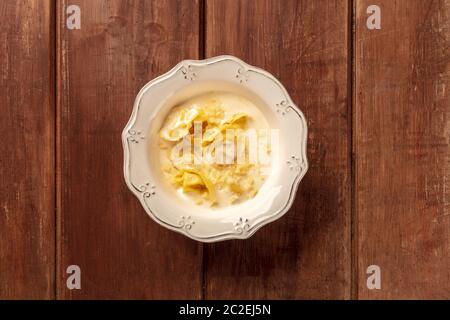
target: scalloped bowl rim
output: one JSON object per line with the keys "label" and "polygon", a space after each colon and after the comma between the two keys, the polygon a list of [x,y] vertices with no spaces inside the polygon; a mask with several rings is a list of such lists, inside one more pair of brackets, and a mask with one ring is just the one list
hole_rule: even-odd
{"label": "scalloped bowl rim", "polygon": [[[308,129],[304,114],[302,112],[293,101],[285,88],[278,79],[268,72],[260,68],[248,64],[238,58],[228,55],[221,55],[215,57],[199,60],[187,59],[180,62],[167,72],[151,80],[142,87],[136,96],[131,115],[122,133],[122,142],[124,150],[124,164],[123,168],[125,181],[128,187],[132,192],[140,201],[146,212],[152,219],[162,226],[182,234],[192,239],[202,242],[214,242],[233,239],[246,239],[250,237],[262,227],[280,218],[292,207],[298,188],[300,182],[308,170],[309,166],[306,152],[307,148],[307,139]],[[247,70],[255,72],[268,78],[276,84],[282,92],[290,108],[295,112],[302,124],[302,134],[301,149],[302,165],[298,173],[293,180],[289,194],[289,199],[281,209],[251,226],[251,229],[246,232],[220,234],[207,237],[201,237],[197,236],[185,228],[179,226],[175,226],[160,219],[147,205],[141,191],[131,182],[130,173],[130,166],[129,133],[136,121],[140,102],[144,94],[155,85],[172,77],[185,66],[189,65],[193,65],[197,67],[202,67],[226,60],[231,60],[241,65]]]}

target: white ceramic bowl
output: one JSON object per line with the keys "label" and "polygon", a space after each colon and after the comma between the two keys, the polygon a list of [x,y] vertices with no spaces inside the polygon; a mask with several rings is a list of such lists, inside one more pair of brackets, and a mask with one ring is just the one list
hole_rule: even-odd
{"label": "white ceramic bowl", "polygon": [[[212,242],[230,239],[244,239],[249,237],[264,225],[281,217],[292,206],[299,183],[309,167],[306,156],[307,125],[303,114],[292,101],[282,84],[274,77],[264,70],[251,66],[232,56],[218,56],[204,60],[185,60],[177,64],[173,69],[149,82],[141,89],[136,98],[131,117],[122,134],[124,153],[124,174],[127,185],[139,200],[149,216],[162,226],[181,233],[193,239],[204,242]],[[216,209],[201,207],[182,199],[167,187],[158,164],[159,152],[156,148],[156,140],[163,121],[172,107],[183,100],[204,93],[217,90],[235,92],[246,97],[258,106],[272,128],[279,129],[279,144],[277,162],[272,164],[271,172],[255,197],[243,203]]]}

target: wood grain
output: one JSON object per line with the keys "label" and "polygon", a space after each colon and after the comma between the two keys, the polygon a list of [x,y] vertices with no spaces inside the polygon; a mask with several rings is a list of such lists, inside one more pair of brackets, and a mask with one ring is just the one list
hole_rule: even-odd
{"label": "wood grain", "polygon": [[348,15],[350,10],[346,1],[279,1],[275,0],[241,1],[207,0],[206,5],[206,55],[233,54],[251,64],[264,68],[281,80],[294,100],[305,113],[309,128],[308,147],[309,171],[301,183],[293,208],[280,220],[265,227],[248,240],[214,244],[206,246],[206,299],[250,299],[259,298],[286,299],[303,298],[350,299],[350,220],[351,216],[350,203],[350,129],[348,57]]}
{"label": "wood grain", "polygon": [[17,1],[9,0],[0,2],[0,106],[2,114],[0,118],[0,133],[2,140],[0,153],[0,299],[50,299],[54,297],[54,258],[55,254],[54,217],[54,118],[55,111],[54,96],[54,70],[51,63],[53,59],[53,42],[51,23],[53,17],[51,1]]}
{"label": "wood grain", "polygon": [[[58,1],[0,0],[0,132],[3,139],[0,158],[0,299],[202,299],[349,299],[450,298],[450,86],[450,0],[351,0],[196,0]],[[230,53],[267,70],[280,79],[306,116],[309,125],[308,150],[310,169],[300,186],[294,206],[284,217],[260,230],[249,240],[203,245],[158,226],[147,215],[123,182],[121,132],[128,120],[136,93],[146,82],[171,68],[179,60]],[[65,25],[66,8],[70,3],[81,6],[81,30],[68,30]],[[66,289],[66,268],[74,263],[82,268],[82,290]],[[382,11],[382,30],[367,30],[367,6],[378,3]],[[373,264],[381,266],[382,290],[368,290],[366,268]],[[355,19],[352,53],[350,26],[353,4]]]}
{"label": "wood grain", "polygon": [[[356,1],[356,74],[355,139],[354,150],[356,157],[356,201],[358,249],[358,299],[398,299],[403,298],[450,299],[450,98],[448,91],[450,84],[450,0],[427,1],[417,0],[400,1],[382,0],[376,2],[381,6],[382,18],[381,30],[368,30],[365,23],[367,18],[366,9],[373,1]],[[381,290],[368,290],[366,286],[366,268],[373,263],[381,267]]]}
{"label": "wood grain", "polygon": [[[156,76],[167,71],[180,60],[198,57],[199,8],[197,1],[178,1],[174,0],[154,1],[84,1],[69,1],[81,8],[81,30],[67,30],[64,21],[59,21],[60,71],[60,98],[58,106],[60,147],[59,206],[58,210],[60,245],[58,257],[58,298],[75,299],[83,298],[118,299],[168,299],[177,298],[196,299],[201,297],[202,265],[202,247],[198,243],[159,226],[148,217],[138,201],[126,187],[123,176],[123,154],[121,140],[121,133],[130,116],[135,96],[143,85]],[[66,287],[66,267],[72,264],[80,265],[82,272],[82,289],[69,291]],[[59,10],[63,18],[68,1],[60,1]]]}

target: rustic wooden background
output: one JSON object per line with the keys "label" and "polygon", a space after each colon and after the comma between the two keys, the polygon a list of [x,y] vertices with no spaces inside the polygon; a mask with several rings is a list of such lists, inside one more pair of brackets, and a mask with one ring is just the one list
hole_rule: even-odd
{"label": "rustic wooden background", "polygon": [[[450,66],[450,0],[160,0],[150,1],[34,0],[0,1],[0,129],[2,139],[0,153],[0,299],[118,299],[123,298],[154,299],[265,299],[325,299],[450,298]],[[294,206],[282,219],[263,228],[249,240],[203,245],[160,227],[149,218],[123,182],[121,132],[129,117],[138,88],[182,60],[203,58],[222,54],[233,54],[252,64],[267,69],[282,81],[307,118],[309,128],[308,149],[310,168],[300,187]],[[66,289],[66,268],[73,263],[82,269],[82,290]],[[81,30],[68,30],[65,25],[67,5],[75,4],[81,7]],[[366,8],[373,3],[381,7],[382,30],[368,30]],[[366,268],[373,264],[381,266],[382,289],[368,290]]]}

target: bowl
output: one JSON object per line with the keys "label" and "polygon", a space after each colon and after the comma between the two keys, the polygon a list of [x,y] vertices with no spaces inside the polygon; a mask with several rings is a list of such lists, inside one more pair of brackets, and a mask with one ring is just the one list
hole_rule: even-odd
{"label": "bowl", "polygon": [[[124,175],[127,186],[138,199],[149,216],[160,225],[201,242],[212,242],[230,239],[247,239],[263,226],[283,216],[292,205],[300,182],[308,169],[308,163],[306,155],[307,139],[307,126],[304,115],[294,103],[281,83],[269,73],[261,69],[250,65],[233,56],[219,56],[203,60],[183,60],[171,70],[147,83],[140,91],[136,97],[131,116],[122,134],[124,153]],[[256,105],[264,116],[272,129],[276,130],[279,142],[266,179],[254,198],[240,203],[220,208],[210,208],[197,205],[180,197],[165,181],[159,161],[159,152],[157,148],[158,133],[166,117],[171,109],[182,101],[213,91],[227,92],[244,97]]]}

